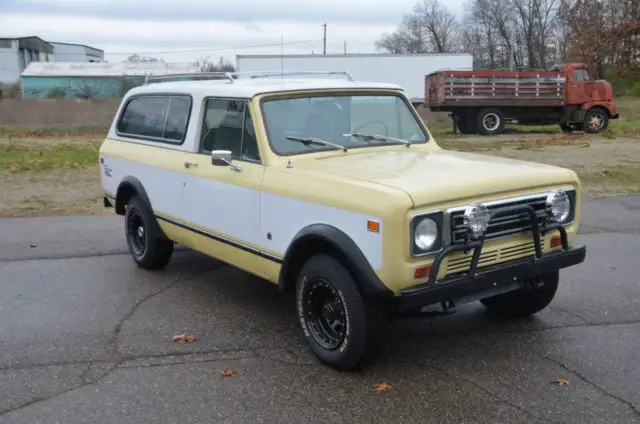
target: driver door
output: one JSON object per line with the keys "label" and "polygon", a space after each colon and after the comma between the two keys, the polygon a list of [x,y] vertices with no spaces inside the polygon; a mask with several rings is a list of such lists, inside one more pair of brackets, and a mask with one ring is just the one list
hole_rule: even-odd
{"label": "driver door", "polygon": [[[185,170],[187,175],[185,217],[188,224],[193,226],[207,237],[220,243],[203,243],[207,252],[223,261],[242,267],[252,249],[259,251],[267,237],[262,235],[260,227],[260,191],[265,168],[261,162],[248,102],[244,100],[215,98],[209,98],[205,100],[204,113],[199,151],[187,154]],[[228,150],[232,152],[232,162],[234,166],[212,164],[211,155],[212,150]]]}

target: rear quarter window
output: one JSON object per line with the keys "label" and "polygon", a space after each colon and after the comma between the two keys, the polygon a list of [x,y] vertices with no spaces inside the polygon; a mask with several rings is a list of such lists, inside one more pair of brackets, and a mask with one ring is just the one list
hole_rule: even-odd
{"label": "rear quarter window", "polygon": [[181,144],[184,140],[188,125],[192,102],[191,97],[184,95],[139,95],[131,98],[124,107],[116,126],[116,132],[122,136],[175,144]]}

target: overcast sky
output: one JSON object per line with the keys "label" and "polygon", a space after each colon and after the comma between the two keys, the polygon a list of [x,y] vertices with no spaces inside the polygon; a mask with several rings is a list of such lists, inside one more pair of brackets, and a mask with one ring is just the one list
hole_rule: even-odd
{"label": "overcast sky", "polygon": [[[277,54],[281,52],[280,42],[283,37],[285,53],[322,53],[322,23],[327,22],[327,53],[342,53],[346,40],[347,52],[356,53],[375,52],[374,42],[385,32],[392,32],[405,14],[411,10],[416,0],[333,0],[52,0],[0,0],[0,36],[15,37],[35,34],[48,41],[86,44],[104,50],[107,61],[123,61],[129,52],[161,57],[168,61],[190,61],[208,57],[216,61],[222,56],[233,61],[236,54]],[[446,0],[452,11],[459,13],[462,0]],[[261,46],[270,44],[275,46],[243,48],[247,46]]]}

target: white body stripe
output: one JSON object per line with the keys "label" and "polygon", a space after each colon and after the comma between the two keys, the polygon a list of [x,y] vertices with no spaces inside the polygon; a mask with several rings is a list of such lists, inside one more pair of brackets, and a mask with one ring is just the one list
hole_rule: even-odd
{"label": "white body stripe", "polygon": [[[382,224],[379,233],[367,231],[367,220],[379,218],[340,209],[259,191],[190,175],[185,172],[176,172],[122,159],[105,156],[105,163],[101,167],[101,177],[104,189],[115,195],[119,184],[128,175],[135,177],[142,183],[155,210],[192,223],[206,230],[225,235],[284,256],[292,240],[299,231],[312,224],[327,224],[335,227],[350,237],[361,250],[373,269],[382,268]],[[111,168],[111,177],[104,177],[104,166]],[[272,240],[266,239],[269,231],[272,235]]]}

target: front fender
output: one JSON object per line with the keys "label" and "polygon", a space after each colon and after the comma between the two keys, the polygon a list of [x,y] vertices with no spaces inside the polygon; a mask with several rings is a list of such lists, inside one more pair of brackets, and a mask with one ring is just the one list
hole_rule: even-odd
{"label": "front fender", "polygon": [[368,297],[392,297],[393,293],[378,277],[361,250],[353,240],[341,230],[328,224],[312,224],[299,231],[293,239],[285,254],[279,278],[279,286],[283,291],[293,288],[298,274],[307,259],[317,253],[330,253],[337,256],[352,274],[357,282],[362,293]]}

